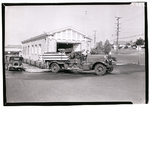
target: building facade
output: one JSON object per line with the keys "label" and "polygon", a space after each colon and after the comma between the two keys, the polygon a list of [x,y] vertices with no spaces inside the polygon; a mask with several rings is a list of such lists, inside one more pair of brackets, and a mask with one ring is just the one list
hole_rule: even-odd
{"label": "building facade", "polygon": [[83,33],[76,30],[71,27],[68,27],[66,28],[55,31],[49,32],[45,32],[42,34],[31,38],[26,40],[22,41],[22,49],[23,47],[22,55],[24,58],[34,60],[38,60],[40,56],[46,52],[59,52],[60,49],[71,49],[74,51],[86,50],[82,53],[86,53],[87,49],[89,52],[91,49],[91,39],[88,37]]}

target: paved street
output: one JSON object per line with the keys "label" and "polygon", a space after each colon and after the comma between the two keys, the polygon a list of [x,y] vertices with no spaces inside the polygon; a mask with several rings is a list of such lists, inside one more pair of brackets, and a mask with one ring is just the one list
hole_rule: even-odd
{"label": "paved street", "polygon": [[126,101],[130,101],[136,104],[141,103],[145,103],[145,66],[140,66],[132,64],[128,65],[122,65],[116,66],[113,72],[104,76],[98,76],[93,73],[95,72],[80,72],[62,71],[56,74],[49,71],[43,72],[33,73],[29,72],[7,71],[6,69],[6,91],[7,101],[12,103],[19,102],[19,103],[24,102],[101,102]]}

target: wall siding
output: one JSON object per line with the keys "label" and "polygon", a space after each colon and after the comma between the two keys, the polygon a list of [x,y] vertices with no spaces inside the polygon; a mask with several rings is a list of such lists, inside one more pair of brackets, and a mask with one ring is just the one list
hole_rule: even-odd
{"label": "wall siding", "polygon": [[56,52],[56,40],[52,39],[54,40],[49,40],[49,44],[48,51],[51,52]]}
{"label": "wall siding", "polygon": [[[76,51],[85,49],[84,54],[88,49],[90,52],[91,46],[91,41],[89,41],[86,39],[85,39],[84,35],[79,33],[80,32],[74,31],[76,30],[66,29],[68,30],[64,30],[57,32],[53,35],[47,36],[47,38],[40,39],[33,41],[28,42],[23,44],[22,46],[23,46],[22,56],[27,59],[36,60],[38,60],[40,55],[39,54],[39,43],[41,46],[41,55],[45,53],[43,52],[56,52],[57,47],[57,43],[59,42],[64,43],[73,43],[73,47],[75,50]],[[35,54],[35,45],[37,45],[37,54]],[[34,45],[34,52],[32,55],[32,45]],[[28,45],[29,47],[29,54],[28,51]],[[24,52],[26,49],[26,55]]]}
{"label": "wall siding", "polygon": [[[39,56],[39,44],[41,44],[41,54],[45,54],[43,53],[46,52],[47,48],[46,50],[46,43],[45,39],[42,39],[38,40],[26,43],[23,44],[23,47],[27,47],[27,49],[29,45],[29,52],[28,54],[27,50],[25,55],[23,51],[23,57],[27,59],[38,60]],[[34,47],[34,51],[32,55],[32,44],[33,46],[37,45],[37,54],[35,54],[35,49]]]}

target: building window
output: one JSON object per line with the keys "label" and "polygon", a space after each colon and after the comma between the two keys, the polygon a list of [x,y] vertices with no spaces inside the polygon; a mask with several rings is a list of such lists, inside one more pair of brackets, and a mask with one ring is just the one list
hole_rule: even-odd
{"label": "building window", "polygon": [[41,44],[39,44],[39,50],[38,54],[41,55]]}
{"label": "building window", "polygon": [[31,49],[33,55],[34,51],[34,46],[32,44],[32,51]]}
{"label": "building window", "polygon": [[27,53],[27,48],[25,46],[25,56]]}
{"label": "building window", "polygon": [[35,45],[35,54],[37,54],[37,45]]}

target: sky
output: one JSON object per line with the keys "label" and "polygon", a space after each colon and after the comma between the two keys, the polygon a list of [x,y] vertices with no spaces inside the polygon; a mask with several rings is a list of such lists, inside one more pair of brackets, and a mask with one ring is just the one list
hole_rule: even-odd
{"label": "sky", "polygon": [[144,38],[145,25],[144,22],[144,6],[135,4],[133,5],[102,5],[98,4],[96,5],[51,5],[41,6],[43,5],[29,6],[25,5],[21,6],[6,6],[5,11],[5,45],[13,44],[14,45],[21,45],[21,41],[22,41],[40,34],[63,28],[70,26],[86,34],[92,39],[92,44],[94,41],[94,30],[96,30],[96,42],[102,41],[104,43],[107,39],[111,42],[116,40],[117,21],[116,17],[121,17],[119,20],[119,25],[120,29],[119,35],[120,41],[134,41],[140,37]]}

